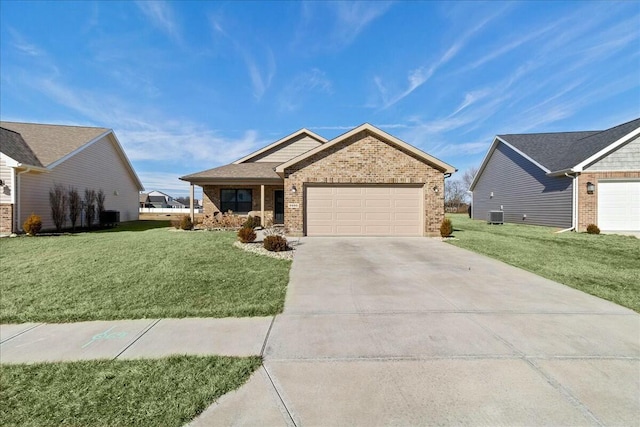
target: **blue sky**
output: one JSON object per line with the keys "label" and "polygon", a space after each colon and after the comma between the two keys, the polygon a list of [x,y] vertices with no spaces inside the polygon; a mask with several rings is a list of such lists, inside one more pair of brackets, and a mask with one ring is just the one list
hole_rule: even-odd
{"label": "blue sky", "polygon": [[495,134],[604,129],[640,116],[640,2],[393,2],[351,3],[329,2],[0,2],[0,115],[3,120],[113,127],[147,190],[156,189],[178,196],[187,194],[189,188],[176,177],[231,162],[304,126],[330,139],[366,121],[457,167],[461,173],[481,161]]}

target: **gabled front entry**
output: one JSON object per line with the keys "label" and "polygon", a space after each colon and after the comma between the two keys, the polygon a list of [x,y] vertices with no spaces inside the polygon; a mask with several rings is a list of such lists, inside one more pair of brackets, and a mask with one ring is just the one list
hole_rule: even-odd
{"label": "gabled front entry", "polygon": [[284,224],[284,190],[274,190],[274,224]]}

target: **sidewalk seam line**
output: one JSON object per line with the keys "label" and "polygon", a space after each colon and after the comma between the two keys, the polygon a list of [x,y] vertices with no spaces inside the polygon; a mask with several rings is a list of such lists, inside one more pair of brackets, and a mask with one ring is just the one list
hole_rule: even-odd
{"label": "sidewalk seam line", "polygon": [[158,323],[163,319],[157,319],[142,331],[138,337],[128,345],[123,348],[112,360],[116,360],[117,359],[126,351],[140,339],[150,330]]}
{"label": "sidewalk seam line", "polygon": [[277,315],[273,316],[266,334],[263,343],[260,353],[260,357],[263,358],[264,356],[264,351],[265,351],[268,339]]}
{"label": "sidewalk seam line", "polygon": [[278,397],[290,420],[294,427],[298,427],[291,413],[274,382],[266,366],[263,363],[262,367],[264,370],[273,388],[273,389]]}
{"label": "sidewalk seam line", "polygon": [[567,400],[569,404],[580,411],[584,417],[590,419],[600,426],[606,425],[576,396],[566,387],[541,368],[521,350],[508,340],[496,332],[489,326],[475,319],[472,315],[467,315],[470,320],[490,334],[496,339],[501,342],[514,352],[514,355],[520,356],[520,360],[524,361],[535,372],[547,382],[552,388],[556,390]]}
{"label": "sidewalk seam line", "polygon": [[3,344],[23,334],[33,330],[37,328],[46,324],[45,322],[37,324],[36,325],[22,331],[2,341],[0,341],[0,344]]}

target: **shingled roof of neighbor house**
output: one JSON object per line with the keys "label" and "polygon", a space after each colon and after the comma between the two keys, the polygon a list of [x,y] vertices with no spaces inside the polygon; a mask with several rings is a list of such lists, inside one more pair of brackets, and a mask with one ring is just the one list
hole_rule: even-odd
{"label": "shingled roof of neighbor house", "polygon": [[[1,121],[0,127],[19,133],[39,162],[39,165],[26,162],[23,163],[46,167],[71,153],[91,141],[101,136],[111,130],[105,128],[28,123],[9,122]],[[4,134],[3,139],[2,151],[9,155],[5,150],[4,143]],[[13,160],[21,161],[18,158]]]}
{"label": "shingled roof of neighbor house", "polygon": [[277,162],[254,162],[250,163],[230,164],[214,168],[193,174],[181,177],[180,180],[190,181],[214,179],[217,180],[249,180],[254,179],[259,180],[272,179],[282,181],[281,177],[273,170],[281,163]]}
{"label": "shingled roof of neighbor house", "polygon": [[498,137],[514,147],[550,171],[560,171],[572,168],[636,129],[640,128],[640,118],[639,118],[602,131],[565,132],[522,134],[512,134],[498,135]]}
{"label": "shingled roof of neighbor house", "polygon": [[1,127],[0,128],[0,150],[5,154],[14,160],[20,163],[32,166],[43,167],[42,163],[40,162],[35,154],[24,140],[20,134],[14,131]]}

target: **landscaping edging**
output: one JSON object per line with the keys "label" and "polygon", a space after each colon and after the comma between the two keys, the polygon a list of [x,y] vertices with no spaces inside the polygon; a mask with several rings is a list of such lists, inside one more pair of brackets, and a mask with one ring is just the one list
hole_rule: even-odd
{"label": "landscaping edging", "polygon": [[275,252],[269,251],[265,249],[262,242],[256,243],[243,243],[239,241],[235,241],[233,245],[243,250],[260,255],[267,256],[278,259],[292,260],[294,255],[294,251],[293,249],[286,251],[279,252]]}

